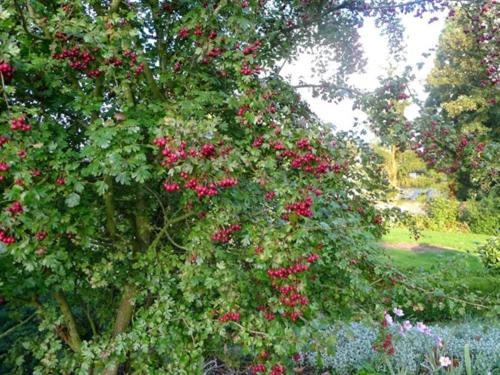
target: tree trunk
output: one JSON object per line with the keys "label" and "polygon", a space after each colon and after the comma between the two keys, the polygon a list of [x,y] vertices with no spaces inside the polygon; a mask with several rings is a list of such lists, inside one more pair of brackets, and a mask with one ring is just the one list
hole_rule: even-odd
{"label": "tree trunk", "polygon": [[397,188],[398,186],[398,174],[397,153],[397,148],[395,145],[391,145],[390,150],[389,174],[389,178],[392,185]]}
{"label": "tree trunk", "polygon": [[[112,337],[115,337],[122,333],[126,331],[126,330],[129,325],[132,318],[134,306],[132,302],[137,293],[135,286],[131,285],[125,285],[120,304],[118,308],[113,330]],[[113,360],[106,368],[103,373],[105,375],[116,375],[118,371],[119,364]]]}
{"label": "tree trunk", "polygon": [[73,315],[65,297],[61,292],[57,292],[53,294],[55,299],[59,305],[64,318],[65,323],[68,330],[68,344],[74,352],[78,352],[81,347],[81,339],[77,329],[77,326]]}

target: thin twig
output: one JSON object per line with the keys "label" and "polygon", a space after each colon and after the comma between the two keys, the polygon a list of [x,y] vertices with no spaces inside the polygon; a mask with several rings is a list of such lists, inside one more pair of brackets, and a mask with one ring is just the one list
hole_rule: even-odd
{"label": "thin twig", "polygon": [[97,336],[97,332],[95,324],[90,314],[89,306],[90,305],[86,304],[86,315],[88,320],[94,337],[96,337]]}
{"label": "thin twig", "polygon": [[14,326],[8,329],[0,335],[0,340],[7,336],[15,330],[20,327],[24,325],[34,318],[37,314],[37,312],[35,312],[27,318],[20,322]]}
{"label": "thin twig", "polygon": [[259,335],[266,337],[268,337],[268,334],[264,333],[265,332],[255,331],[250,329],[246,329],[245,327],[238,323],[234,321],[232,321],[230,322],[234,324],[243,330],[254,334]]}
{"label": "thin twig", "polygon": [[26,33],[34,38],[41,40],[48,40],[50,39],[31,33],[33,32],[30,32],[27,26],[26,18],[24,16],[23,11],[17,0],[14,0],[14,4],[17,12],[21,20],[21,22],[22,26]]}

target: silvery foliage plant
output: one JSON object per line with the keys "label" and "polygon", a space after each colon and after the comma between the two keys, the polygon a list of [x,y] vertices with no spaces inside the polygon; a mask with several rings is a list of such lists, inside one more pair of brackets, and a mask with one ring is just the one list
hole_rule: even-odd
{"label": "silvery foliage plant", "polygon": [[458,324],[428,326],[421,322],[415,324],[401,318],[405,314],[399,309],[393,309],[393,315],[386,313],[382,324],[384,332],[391,334],[395,350],[392,355],[375,350],[377,342],[380,338],[381,326],[368,323],[355,322],[326,325],[316,322],[312,325],[312,332],[308,333],[307,343],[304,348],[302,357],[305,363],[313,367],[328,370],[333,374],[343,375],[361,373],[372,374],[376,373],[387,374],[500,374],[500,325],[496,323],[467,322]]}

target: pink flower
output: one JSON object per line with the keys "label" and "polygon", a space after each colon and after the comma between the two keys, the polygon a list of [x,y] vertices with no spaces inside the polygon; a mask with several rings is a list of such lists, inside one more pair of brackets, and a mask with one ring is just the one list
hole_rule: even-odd
{"label": "pink flower", "polygon": [[421,322],[417,322],[416,327],[417,330],[422,333],[426,334],[430,334],[430,330],[425,324]]}
{"label": "pink flower", "polygon": [[436,345],[438,348],[442,348],[443,346],[443,341],[441,337],[437,336],[436,335],[435,341],[436,339]]}
{"label": "pink flower", "polygon": [[393,311],[393,312],[397,317],[401,317],[405,315],[404,314],[403,310],[398,308],[394,308]]}
{"label": "pink flower", "polygon": [[402,326],[402,330],[404,331],[408,331],[413,327],[409,320],[407,320],[403,322]]}
{"label": "pink flower", "polygon": [[393,324],[393,319],[387,312],[386,314],[385,312],[384,319],[387,325],[389,325],[389,326]]}
{"label": "pink flower", "polygon": [[445,356],[441,356],[439,359],[439,362],[442,367],[447,367],[451,365],[452,363],[451,359],[449,357]]}

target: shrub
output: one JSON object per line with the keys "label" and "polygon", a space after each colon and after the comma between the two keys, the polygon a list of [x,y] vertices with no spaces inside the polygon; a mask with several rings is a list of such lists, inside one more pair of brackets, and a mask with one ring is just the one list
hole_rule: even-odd
{"label": "shrub", "polygon": [[423,219],[423,226],[428,229],[440,231],[454,230],[461,229],[461,230],[465,229],[463,224],[459,223],[459,209],[460,205],[458,201],[453,199],[439,197],[426,202],[425,209],[426,215]]}
{"label": "shrub", "polygon": [[476,233],[491,234],[493,235],[498,234],[500,227],[500,197],[490,194],[490,195],[478,201],[468,201],[462,214],[462,220],[468,225],[472,232]]}
{"label": "shrub", "polygon": [[489,239],[487,243],[483,245],[478,248],[478,253],[482,262],[488,268],[500,272],[500,237],[494,237]]}

